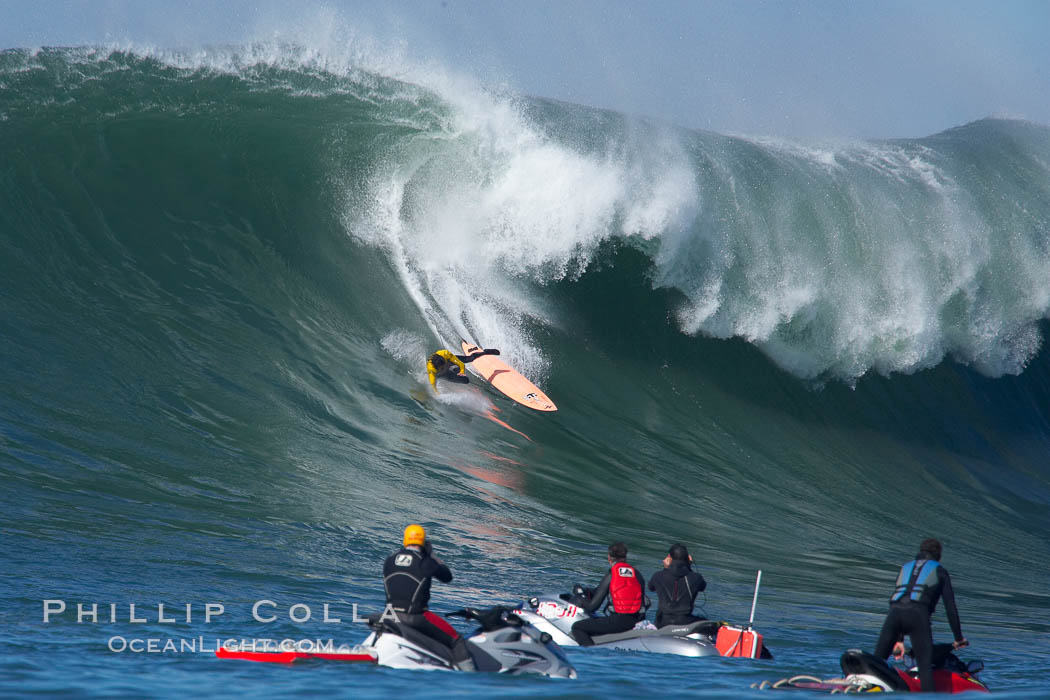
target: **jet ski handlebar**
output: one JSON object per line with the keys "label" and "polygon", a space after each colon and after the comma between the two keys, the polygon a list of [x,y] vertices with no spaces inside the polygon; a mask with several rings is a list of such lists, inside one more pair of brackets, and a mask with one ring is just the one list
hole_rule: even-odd
{"label": "jet ski handlebar", "polygon": [[509,626],[521,626],[527,623],[505,606],[494,606],[486,609],[479,609],[470,607],[446,613],[445,618],[458,617],[479,622],[483,630],[489,631]]}

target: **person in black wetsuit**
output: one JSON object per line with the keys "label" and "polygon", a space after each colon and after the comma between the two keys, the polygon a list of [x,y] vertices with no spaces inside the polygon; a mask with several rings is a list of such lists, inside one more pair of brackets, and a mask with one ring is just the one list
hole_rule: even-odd
{"label": "person in black wetsuit", "polygon": [[903,639],[906,634],[910,638],[923,692],[935,691],[933,678],[931,617],[939,600],[943,599],[945,609],[954,638],[953,647],[957,649],[968,644],[961,632],[961,626],[949,573],[939,562],[942,552],[942,544],[934,538],[922,541],[916,558],[902,566],[897,578],[895,593],[891,598],[890,607],[879,636],[874,653],[879,659],[886,659],[891,653],[900,658],[904,653]]}
{"label": "person in black wetsuit", "polygon": [[670,547],[668,556],[664,560],[664,569],[655,573],[649,581],[648,589],[658,594],[659,602],[655,622],[657,627],[688,624],[706,619],[692,614],[696,596],[706,588],[706,582],[702,575],[691,569],[692,558],[682,544],[675,544]]}
{"label": "person in black wetsuit", "polygon": [[624,632],[632,629],[638,621],[644,617],[642,610],[644,598],[644,580],[640,572],[626,562],[627,548],[623,542],[617,542],[609,546],[607,558],[610,568],[593,592],[589,601],[581,606],[586,613],[592,614],[601,607],[607,596],[611,599],[613,612],[603,617],[594,617],[576,622],[571,629],[572,635],[580,646],[590,646],[594,644],[592,636]]}
{"label": "person in black wetsuit", "polygon": [[403,547],[385,560],[383,568],[384,585],[387,603],[397,616],[399,623],[412,628],[450,649],[453,661],[463,670],[472,670],[473,664],[465,642],[448,623],[428,610],[432,577],[444,583],[452,582],[452,572],[438,557],[432,555],[432,548],[426,538],[424,529],[419,525],[413,524],[406,527],[403,539]]}

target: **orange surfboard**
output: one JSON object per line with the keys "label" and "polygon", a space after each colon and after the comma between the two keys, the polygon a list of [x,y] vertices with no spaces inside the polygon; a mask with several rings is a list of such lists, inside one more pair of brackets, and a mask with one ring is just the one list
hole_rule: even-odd
{"label": "orange surfboard", "polygon": [[[494,387],[519,404],[540,411],[556,411],[557,407],[539,388],[496,356],[487,355],[478,358],[467,364]],[[482,351],[475,345],[462,341],[463,352],[467,355]]]}

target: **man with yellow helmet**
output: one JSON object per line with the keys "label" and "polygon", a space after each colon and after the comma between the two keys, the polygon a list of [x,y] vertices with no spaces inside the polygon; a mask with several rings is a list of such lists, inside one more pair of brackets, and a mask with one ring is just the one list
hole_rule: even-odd
{"label": "man with yellow helmet", "polygon": [[423,527],[417,524],[410,524],[404,530],[403,547],[385,560],[383,571],[386,600],[401,624],[411,627],[449,648],[453,659],[461,669],[466,670],[473,663],[464,641],[446,621],[428,610],[432,577],[448,584],[452,579],[452,572],[441,560],[432,554],[432,549]]}
{"label": "man with yellow helmet", "polygon": [[499,355],[500,351],[496,349],[486,349],[467,355],[457,355],[446,349],[439,349],[428,358],[426,365],[429,381],[436,391],[436,382],[438,378],[453,382],[465,384],[470,382],[465,373],[465,364],[470,362],[479,357],[486,355]]}

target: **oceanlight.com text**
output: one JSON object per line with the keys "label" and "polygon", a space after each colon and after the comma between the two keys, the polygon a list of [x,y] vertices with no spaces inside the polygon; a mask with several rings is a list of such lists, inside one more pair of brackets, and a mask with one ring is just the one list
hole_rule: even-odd
{"label": "oceanlight.com text", "polygon": [[109,638],[107,646],[110,651],[116,653],[214,653],[221,648],[230,651],[267,652],[293,652],[331,654],[348,653],[353,649],[346,645],[337,645],[332,639],[322,640],[302,639],[298,640],[288,639],[267,639],[207,638],[200,636],[193,638],[130,638],[118,635]]}

